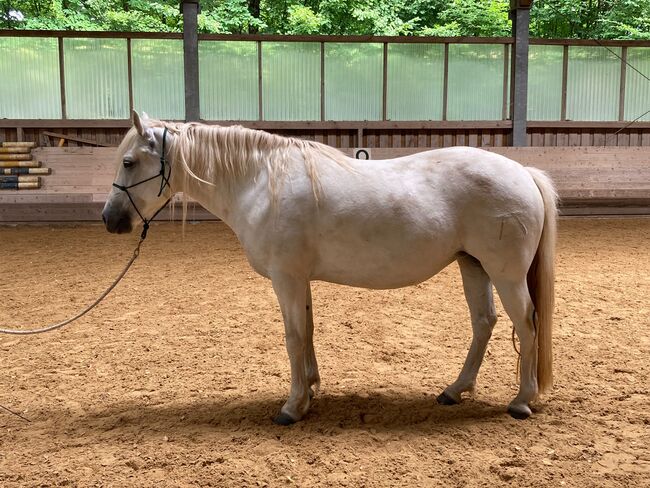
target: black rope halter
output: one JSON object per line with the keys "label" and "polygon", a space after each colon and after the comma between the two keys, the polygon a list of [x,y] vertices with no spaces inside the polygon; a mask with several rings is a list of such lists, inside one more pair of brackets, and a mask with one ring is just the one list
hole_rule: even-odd
{"label": "black rope halter", "polygon": [[165,126],[162,139],[162,149],[160,157],[160,161],[161,165],[159,173],[150,177],[128,186],[124,186],[113,182],[112,186],[126,193],[131,203],[143,222],[143,230],[141,236],[141,240],[145,240],[149,226],[149,225],[170,201],[171,197],[156,211],[150,219],[146,219],[139,210],[133,199],[132,195],[130,194],[129,189],[150,181],[159,177],[161,178],[161,182],[159,191],[157,197],[160,197],[165,187],[170,186],[169,182],[169,178],[171,175],[171,164],[169,167],[169,171],[167,175],[165,173],[165,165],[166,161],[165,156],[165,143],[168,130]]}

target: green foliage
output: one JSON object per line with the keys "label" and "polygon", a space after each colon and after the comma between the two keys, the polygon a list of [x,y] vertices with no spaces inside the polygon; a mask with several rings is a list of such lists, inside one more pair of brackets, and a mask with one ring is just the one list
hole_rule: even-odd
{"label": "green foliage", "polygon": [[[508,17],[509,0],[202,0],[199,18],[199,31],[209,33],[239,33],[254,32],[288,34],[423,35],[448,36],[510,36],[511,23]],[[179,11],[179,0],[0,0],[0,27],[26,29],[98,30],[178,32],[182,30],[182,17]],[[535,37],[560,38],[650,39],[650,0],[536,0],[531,11],[531,35]]]}
{"label": "green foliage", "polygon": [[531,35],[536,37],[559,38],[591,38],[614,39],[650,39],[650,0],[590,0],[586,1],[564,0],[536,0],[531,11]]}

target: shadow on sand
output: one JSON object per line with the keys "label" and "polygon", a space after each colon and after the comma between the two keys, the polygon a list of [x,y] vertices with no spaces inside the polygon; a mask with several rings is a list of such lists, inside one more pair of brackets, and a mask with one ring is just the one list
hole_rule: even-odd
{"label": "shadow on sand", "polygon": [[63,415],[59,412],[41,412],[51,420],[50,428],[68,433],[90,430],[118,434],[137,433],[141,435],[160,435],[160,431],[172,435],[193,435],[240,432],[248,430],[271,437],[286,432],[310,434],[360,430],[379,432],[408,432],[412,431],[444,434],[452,430],[465,429],[476,424],[512,422],[507,414],[505,405],[494,405],[475,400],[465,400],[460,405],[450,406],[437,405],[435,397],[426,395],[415,396],[374,393],[367,396],[352,394],[317,396],[313,401],[310,411],[302,421],[288,428],[274,425],[270,419],[279,409],[281,404],[276,397],[270,398],[250,397],[231,400],[197,400],[158,404],[146,404],[135,402],[113,403],[75,414]]}

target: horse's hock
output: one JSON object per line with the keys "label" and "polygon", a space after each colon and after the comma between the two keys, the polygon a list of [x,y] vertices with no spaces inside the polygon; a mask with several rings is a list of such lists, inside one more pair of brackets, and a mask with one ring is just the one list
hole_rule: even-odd
{"label": "horse's hock", "polygon": [[[566,215],[599,215],[650,214],[650,147],[500,147],[487,149],[506,156],[526,166],[533,166],[547,171],[555,181],[561,200],[561,212]],[[74,148],[45,147],[32,150],[33,159],[40,162],[42,167],[51,168],[51,175],[40,180],[40,188],[28,191],[6,190],[0,193],[0,222],[57,221],[98,221],[114,176],[116,147],[84,147]],[[371,154],[372,159],[390,158],[421,152],[422,148],[399,148],[391,149],[373,148]],[[196,220],[215,219],[197,205],[190,217]],[[352,157],[355,149],[341,149]]]}

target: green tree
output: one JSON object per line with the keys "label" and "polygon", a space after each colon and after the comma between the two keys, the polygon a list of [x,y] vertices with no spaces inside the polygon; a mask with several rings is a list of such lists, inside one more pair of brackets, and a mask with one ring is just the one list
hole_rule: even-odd
{"label": "green tree", "polygon": [[[511,23],[508,18],[509,0],[201,0],[202,12],[199,16],[199,30],[208,33],[249,33],[254,32],[292,34],[487,36],[510,36]],[[183,23],[177,0],[0,0],[0,25],[4,28],[181,32]],[[650,39],[650,0],[536,0],[531,11],[531,35],[535,37],[563,38]]]}

